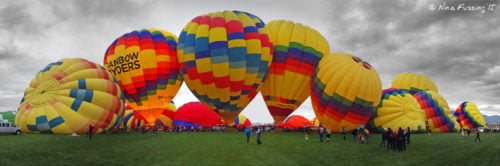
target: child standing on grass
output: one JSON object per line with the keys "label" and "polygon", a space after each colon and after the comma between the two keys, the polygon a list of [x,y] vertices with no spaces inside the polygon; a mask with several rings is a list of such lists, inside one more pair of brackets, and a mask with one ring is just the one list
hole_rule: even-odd
{"label": "child standing on grass", "polygon": [[477,129],[475,141],[476,143],[479,139],[479,142],[481,142],[480,137],[480,131],[478,130]]}
{"label": "child standing on grass", "polygon": [[327,142],[330,142],[331,136],[331,131],[330,126],[326,126],[328,127],[325,129],[326,134],[326,138]]}

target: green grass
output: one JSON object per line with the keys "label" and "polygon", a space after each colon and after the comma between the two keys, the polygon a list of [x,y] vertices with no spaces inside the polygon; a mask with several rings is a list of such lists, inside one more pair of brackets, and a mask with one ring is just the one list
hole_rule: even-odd
{"label": "green grass", "polygon": [[192,133],[185,132],[177,134],[171,133],[161,133],[157,136],[136,133],[115,135],[111,134],[94,135],[93,139],[89,140],[83,135],[76,137],[65,135],[37,134],[7,135],[0,135],[0,165],[126,165],[288,165],[420,165],[497,165],[500,161],[500,133],[491,133],[481,134],[483,142],[474,144],[474,136],[463,137],[456,133],[439,134],[435,133],[430,136],[423,134],[413,134],[411,143],[404,152],[387,151],[386,149],[377,147],[380,142],[380,135],[376,134],[371,135],[369,145],[359,145],[354,143],[351,135],[347,135],[347,141],[341,140],[341,135],[334,133],[332,142],[320,143],[317,133],[311,135],[308,141],[304,141],[304,133],[263,133],[262,140],[264,144],[260,146],[256,145],[255,135],[252,136],[251,144],[246,144],[244,133],[234,132]]}

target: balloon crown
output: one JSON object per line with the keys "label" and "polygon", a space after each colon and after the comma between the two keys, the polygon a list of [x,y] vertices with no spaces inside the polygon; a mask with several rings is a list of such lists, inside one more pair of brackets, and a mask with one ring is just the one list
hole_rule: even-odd
{"label": "balloon crown", "polygon": [[352,59],[357,63],[361,63],[362,66],[367,69],[371,69],[373,67],[367,62],[362,60],[361,58],[353,56]]}

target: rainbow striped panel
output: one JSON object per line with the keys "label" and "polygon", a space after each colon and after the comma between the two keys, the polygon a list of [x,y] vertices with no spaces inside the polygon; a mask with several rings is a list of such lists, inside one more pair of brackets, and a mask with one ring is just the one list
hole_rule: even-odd
{"label": "rainbow striped panel", "polygon": [[149,121],[152,122],[158,118],[164,108],[166,108],[170,102],[174,98],[180,87],[182,82],[182,77],[179,72],[178,68],[177,51],[177,37],[170,33],[162,30],[152,29],[142,29],[144,30],[130,32],[123,35],[114,41],[108,48],[104,57],[104,67],[117,78],[124,92],[127,103],[130,106]]}
{"label": "rainbow striped panel", "polygon": [[434,91],[430,90],[425,90],[417,93],[412,96],[417,100],[420,105],[421,109],[425,111],[427,121],[432,132],[451,132],[456,131],[456,126],[458,125],[453,118],[449,109],[447,101],[438,93]]}
{"label": "rainbow striped panel", "polygon": [[417,101],[409,92],[405,90],[392,88],[382,90],[382,97],[379,105],[375,112],[374,116],[370,121],[370,126],[378,131],[381,132],[386,128],[390,128],[394,130],[400,127],[406,129],[408,126],[412,132],[425,132],[425,122],[426,118],[425,113],[420,107],[420,105]]}
{"label": "rainbow striped panel", "polygon": [[478,128],[479,127],[486,127],[484,118],[480,112],[480,111],[476,105],[472,102],[466,102],[468,101],[461,103],[456,110],[454,114],[454,115],[457,119],[457,121],[459,124],[461,128],[470,129]]}
{"label": "rainbow striped panel", "polygon": [[93,132],[98,133],[111,129],[114,126],[119,125],[123,113],[124,103],[124,97],[116,79],[100,65],[84,59],[74,58],[76,59],[64,59],[50,64],[40,71],[35,78],[31,81],[30,85],[26,90],[17,113],[15,123],[22,128],[22,132],[41,133],[70,134],[75,133],[82,134],[87,132],[89,125],[93,125],[95,127]]}
{"label": "rainbow striped panel", "polygon": [[312,79],[311,99],[316,116],[322,125],[331,127],[332,131],[340,132],[344,126],[349,130],[355,129],[364,124],[370,119],[380,101],[382,91],[380,78],[378,74],[371,65],[357,57],[349,54],[341,53],[335,53],[326,55],[321,59]]}
{"label": "rainbow striped panel", "polygon": [[195,18],[185,26],[180,35],[178,49],[178,56],[180,67],[180,71],[183,76],[186,83],[194,95],[202,102],[212,109],[218,112],[226,122],[232,122],[243,108],[254,98],[266,76],[270,66],[272,58],[271,54],[273,49],[266,30],[264,26],[264,22],[257,17],[249,13],[237,11],[224,11],[206,14]]}
{"label": "rainbow striped panel", "polygon": [[283,122],[296,108],[300,106],[310,93],[310,83],[311,77],[314,72],[319,61],[323,56],[330,53],[329,45],[326,39],[317,31],[307,26],[290,21],[280,20],[276,20],[268,23],[266,27],[269,31],[270,37],[274,45],[273,60],[268,74],[266,80],[262,86],[262,94],[268,108],[275,121],[276,124]]}
{"label": "rainbow striped panel", "polygon": [[393,79],[391,87],[394,88],[399,89],[403,89],[408,91],[412,94],[418,93],[419,92],[423,90],[431,90],[437,92],[438,92],[438,89],[436,84],[430,79],[424,75],[413,73],[400,73]]}

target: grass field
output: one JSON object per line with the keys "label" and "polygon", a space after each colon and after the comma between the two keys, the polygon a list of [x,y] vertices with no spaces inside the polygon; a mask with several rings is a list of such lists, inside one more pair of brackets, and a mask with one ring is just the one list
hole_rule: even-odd
{"label": "grass field", "polygon": [[196,133],[185,132],[176,134],[172,133],[161,133],[157,136],[135,133],[114,135],[108,134],[94,135],[93,139],[89,140],[83,135],[75,137],[64,135],[38,134],[6,135],[0,135],[0,165],[133,165],[425,165],[498,165],[500,161],[500,133],[486,133],[481,135],[482,142],[474,144],[474,136],[463,137],[456,133],[439,134],[435,133],[430,136],[423,134],[412,134],[411,143],[404,152],[387,151],[386,149],[377,147],[381,139],[379,134],[371,134],[369,145],[360,145],[353,142],[351,135],[347,135],[347,141],[342,140],[340,134],[334,134],[332,142],[319,143],[318,134],[312,134],[308,141],[304,141],[304,133],[263,133],[263,146],[257,146],[254,134],[250,144],[246,144],[243,133],[233,132]]}

